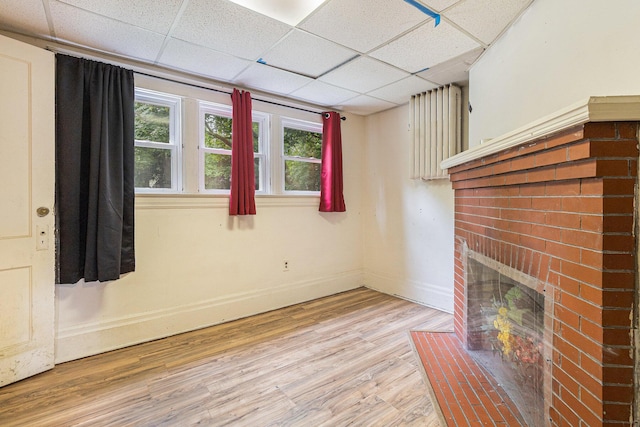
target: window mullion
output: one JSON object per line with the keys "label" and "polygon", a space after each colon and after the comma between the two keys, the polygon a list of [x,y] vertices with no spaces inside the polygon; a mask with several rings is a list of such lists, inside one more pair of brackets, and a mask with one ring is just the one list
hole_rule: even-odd
{"label": "window mullion", "polygon": [[182,138],[181,151],[181,162],[180,166],[182,170],[181,176],[182,180],[182,191],[185,193],[196,193],[198,188],[198,132],[198,104],[194,99],[188,98],[184,100],[184,114],[182,118],[182,129],[181,134]]}

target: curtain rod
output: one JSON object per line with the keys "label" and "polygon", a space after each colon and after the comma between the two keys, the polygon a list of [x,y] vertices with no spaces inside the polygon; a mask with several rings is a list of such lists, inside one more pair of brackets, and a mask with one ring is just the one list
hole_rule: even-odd
{"label": "curtain rod", "polygon": [[[134,70],[132,71],[136,74],[142,75],[175,83],[197,88],[231,95],[231,92],[200,85],[194,83],[186,82],[171,78]],[[324,113],[299,107],[284,104],[272,101],[252,97],[252,100],[301,111],[322,115]],[[46,49],[56,53],[58,53],[80,57],[86,57],[86,55],[80,52],[77,52],[71,49],[66,49],[63,47],[52,45],[47,45]],[[101,61],[105,60],[98,56],[97,60]],[[346,117],[340,116],[342,121],[346,120]],[[132,67],[128,64],[122,64],[126,67]],[[103,53],[109,55],[108,51]],[[115,62],[121,62],[116,60]]]}
{"label": "curtain rod", "polygon": [[[231,95],[231,92],[220,89],[213,88],[195,84],[194,83],[184,82],[166,77],[158,76],[151,74],[143,72],[137,71],[133,73],[145,76],[159,79],[167,81],[174,83],[186,85],[197,88],[226,94]],[[252,100],[260,102],[297,110],[311,113],[316,114],[323,114],[328,118],[328,113],[319,112],[299,107],[284,104],[273,101],[266,100],[252,97]],[[340,116],[341,121],[345,121],[347,117]]]}

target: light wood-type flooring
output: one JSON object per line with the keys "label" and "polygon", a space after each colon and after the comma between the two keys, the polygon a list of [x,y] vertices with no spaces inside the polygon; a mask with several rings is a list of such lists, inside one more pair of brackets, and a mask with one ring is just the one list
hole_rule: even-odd
{"label": "light wood-type flooring", "polygon": [[192,425],[233,426],[439,426],[418,359],[413,352],[409,330],[448,330],[452,328],[452,315],[364,288],[354,290],[235,321],[59,365],[47,372],[0,389],[0,426],[188,426]]}

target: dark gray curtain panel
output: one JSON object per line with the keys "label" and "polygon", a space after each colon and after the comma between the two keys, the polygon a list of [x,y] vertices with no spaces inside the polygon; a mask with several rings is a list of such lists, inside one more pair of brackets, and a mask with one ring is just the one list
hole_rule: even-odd
{"label": "dark gray curtain panel", "polygon": [[84,278],[85,282],[114,280],[135,269],[134,226],[134,72],[116,66],[60,54],[56,57],[56,175],[57,283],[75,283]]}

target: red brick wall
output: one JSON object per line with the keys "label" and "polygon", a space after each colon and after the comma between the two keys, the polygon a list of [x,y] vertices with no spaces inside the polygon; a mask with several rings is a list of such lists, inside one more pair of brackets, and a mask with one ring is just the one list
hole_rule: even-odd
{"label": "red brick wall", "polygon": [[553,302],[548,322],[552,328],[552,357],[549,417],[551,425],[569,426],[630,425],[634,393],[634,348],[631,336],[636,294],[636,239],[634,235],[634,200],[638,159],[637,122],[591,123],[449,169],[455,194],[455,223],[456,245],[454,305],[456,333],[464,340],[464,294],[463,243],[473,250],[534,277],[546,284]]}

